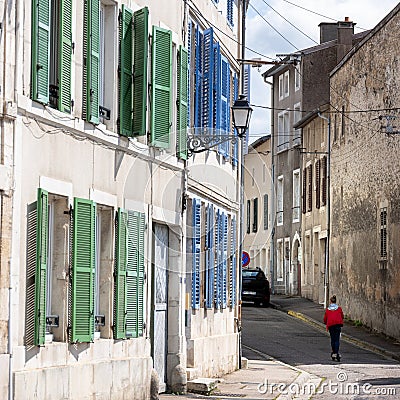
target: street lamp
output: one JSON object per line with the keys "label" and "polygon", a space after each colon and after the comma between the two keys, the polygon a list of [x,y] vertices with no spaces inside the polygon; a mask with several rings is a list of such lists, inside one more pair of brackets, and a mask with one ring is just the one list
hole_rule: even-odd
{"label": "street lamp", "polygon": [[250,106],[248,101],[245,95],[239,95],[238,99],[235,101],[232,107],[233,126],[237,129],[239,138],[242,138],[246,132],[249,126],[251,115],[253,110]]}
{"label": "street lamp", "polygon": [[232,107],[232,116],[233,124],[238,133],[238,135],[241,140],[240,167],[240,212],[239,235],[239,276],[238,274],[239,282],[239,289],[238,293],[239,301],[238,321],[239,341],[239,368],[242,368],[242,356],[241,333],[241,305],[242,283],[242,258],[243,250],[242,246],[243,240],[244,206],[244,143],[246,135],[246,131],[248,130],[251,116],[253,110],[250,106],[248,101],[245,95],[240,95]]}

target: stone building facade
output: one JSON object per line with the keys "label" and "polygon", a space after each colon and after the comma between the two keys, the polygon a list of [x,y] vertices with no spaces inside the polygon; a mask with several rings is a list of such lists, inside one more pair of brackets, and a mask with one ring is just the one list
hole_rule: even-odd
{"label": "stone building facade", "polygon": [[331,98],[333,126],[331,145],[331,206],[332,214],[330,260],[330,292],[337,294],[346,314],[372,328],[396,338],[400,338],[400,274],[399,270],[400,258],[399,244],[400,236],[400,180],[398,111],[400,82],[398,73],[399,63],[399,50],[398,43],[400,15],[400,6],[396,6],[357,46],[353,48],[331,74]]}

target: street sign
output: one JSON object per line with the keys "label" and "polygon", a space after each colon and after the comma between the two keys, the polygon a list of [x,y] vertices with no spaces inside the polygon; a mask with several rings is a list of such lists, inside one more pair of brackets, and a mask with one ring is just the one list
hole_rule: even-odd
{"label": "street sign", "polygon": [[250,257],[248,253],[244,251],[242,253],[242,267],[247,267],[245,266],[249,265],[250,261]]}

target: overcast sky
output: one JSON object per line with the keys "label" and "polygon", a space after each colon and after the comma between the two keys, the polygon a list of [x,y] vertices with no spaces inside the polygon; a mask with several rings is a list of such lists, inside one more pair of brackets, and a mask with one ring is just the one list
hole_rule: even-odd
{"label": "overcast sky", "polygon": [[[328,18],[343,20],[347,17],[356,23],[355,33],[361,32],[360,28],[371,29],[397,5],[398,1],[388,0],[290,0],[290,2],[323,15],[327,18],[317,15],[290,4],[284,0],[250,0],[247,17],[246,42],[247,47],[267,57],[276,58],[276,54],[285,54],[316,45],[319,41],[319,30],[318,26],[320,22],[335,22]],[[259,72],[256,67],[251,69],[251,103],[257,105],[265,105],[270,106],[270,86],[264,83],[260,73],[271,67],[263,67]],[[250,129],[250,143],[260,136],[270,133],[270,126],[269,111],[254,107]],[[246,59],[262,56],[247,49]],[[274,28],[289,41],[287,41],[272,29]],[[290,23],[286,22],[279,14],[286,18]],[[299,32],[296,28],[305,33],[308,37]],[[266,20],[274,27],[269,26]],[[266,21],[264,21],[260,14],[264,17]],[[262,59],[268,60],[270,59],[262,57]]]}

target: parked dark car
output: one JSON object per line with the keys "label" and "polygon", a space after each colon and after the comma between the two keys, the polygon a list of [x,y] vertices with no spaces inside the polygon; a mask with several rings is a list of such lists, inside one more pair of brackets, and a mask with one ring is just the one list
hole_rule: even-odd
{"label": "parked dark car", "polygon": [[254,302],[255,305],[260,306],[261,304],[265,307],[268,307],[270,302],[270,287],[269,282],[266,277],[264,273],[259,267],[255,269],[242,269],[242,300]]}

